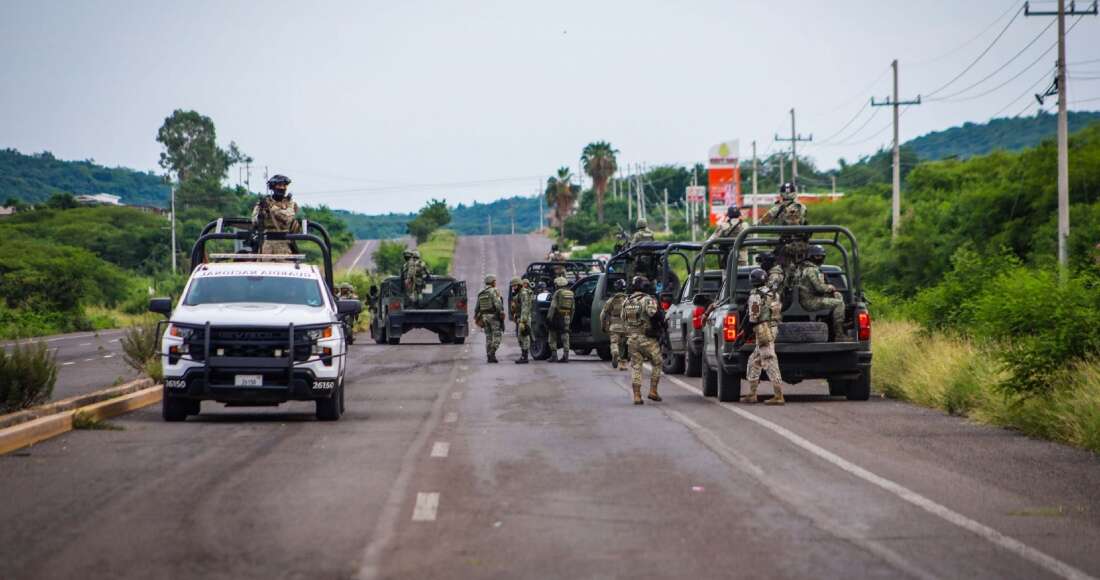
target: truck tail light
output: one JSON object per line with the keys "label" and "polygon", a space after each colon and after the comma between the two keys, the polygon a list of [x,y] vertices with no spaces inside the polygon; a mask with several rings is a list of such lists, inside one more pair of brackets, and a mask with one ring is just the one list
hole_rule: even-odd
{"label": "truck tail light", "polygon": [[401,309],[401,303],[398,299],[398,301],[391,301],[388,305],[388,310],[391,312],[397,311]]}
{"label": "truck tail light", "polygon": [[701,330],[703,326],[703,317],[706,309],[704,307],[698,306],[694,308],[692,316],[692,325],[695,330]]}
{"label": "truck tail light", "polygon": [[738,318],[736,314],[727,314],[724,319],[723,327],[724,339],[727,342],[734,342],[737,340],[738,324]]}
{"label": "truck tail light", "polygon": [[466,311],[467,309],[467,301],[465,298],[461,298],[456,301],[456,308],[460,310]]}
{"label": "truck tail light", "polygon": [[671,304],[670,302],[666,301],[661,301],[660,304],[661,309],[666,311],[670,308]]}
{"label": "truck tail light", "polygon": [[866,341],[871,339],[871,318],[869,312],[865,311],[861,311],[857,314],[858,328],[858,337],[860,341]]}

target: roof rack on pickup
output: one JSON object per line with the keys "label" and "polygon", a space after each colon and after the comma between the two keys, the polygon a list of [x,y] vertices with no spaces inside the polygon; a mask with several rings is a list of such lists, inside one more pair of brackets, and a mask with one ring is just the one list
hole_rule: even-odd
{"label": "roof rack on pickup", "polygon": [[208,255],[209,261],[244,262],[264,261],[267,262],[292,262],[299,263],[303,261],[308,257],[304,254],[264,254],[242,253],[214,253]]}
{"label": "roof rack on pickup", "polygon": [[[250,218],[234,217],[223,217],[206,224],[191,250],[191,271],[217,256],[233,256],[238,258],[230,261],[294,261],[299,264],[304,257],[300,254],[280,255],[272,255],[258,253],[265,240],[296,242],[294,241],[311,242],[317,245],[322,253],[325,281],[330,291],[334,291],[334,280],[331,250],[331,239],[326,229],[319,224],[305,220],[300,221],[300,232],[265,231],[256,229]],[[212,240],[235,240],[251,246],[253,253],[220,254],[206,255],[206,243]]]}

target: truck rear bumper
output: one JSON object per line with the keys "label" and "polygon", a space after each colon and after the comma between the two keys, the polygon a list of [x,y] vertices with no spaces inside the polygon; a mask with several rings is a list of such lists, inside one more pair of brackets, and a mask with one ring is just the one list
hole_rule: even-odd
{"label": "truck rear bumper", "polygon": [[466,314],[448,310],[405,310],[400,313],[391,313],[388,318],[387,325],[391,335],[397,335],[416,328],[425,328],[431,330],[440,328],[455,329],[454,336],[459,337],[468,337],[468,318]]}
{"label": "truck rear bumper", "polygon": [[[872,363],[872,353],[865,344],[854,342],[827,343],[777,344],[776,351],[784,381],[793,382],[809,379],[839,378],[854,379],[869,371]],[[749,343],[736,352],[724,353],[722,363],[725,371],[741,376],[745,376],[749,357],[755,347]]]}
{"label": "truck rear bumper", "polygon": [[[166,376],[164,380],[166,396],[231,403],[247,403],[260,404],[293,401],[309,401],[331,397],[339,380],[334,377],[318,377],[310,369],[295,369],[290,376],[284,371],[245,369],[223,369],[211,370],[208,383],[206,371],[200,368],[191,368],[179,377]],[[263,377],[261,386],[235,386],[235,376],[239,375],[259,375]]]}

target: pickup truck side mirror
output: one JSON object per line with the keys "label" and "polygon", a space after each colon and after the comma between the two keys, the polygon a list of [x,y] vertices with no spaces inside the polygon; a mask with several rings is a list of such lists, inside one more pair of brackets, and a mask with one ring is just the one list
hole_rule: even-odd
{"label": "pickup truck side mirror", "polygon": [[362,302],[358,300],[337,300],[337,311],[339,315],[357,315],[361,313],[362,309]]}
{"label": "pickup truck side mirror", "polygon": [[710,305],[712,301],[711,298],[704,294],[695,294],[692,300],[693,305],[699,307],[706,307]]}
{"label": "pickup truck side mirror", "polygon": [[172,302],[171,298],[159,297],[150,299],[148,307],[148,311],[170,317],[172,310]]}

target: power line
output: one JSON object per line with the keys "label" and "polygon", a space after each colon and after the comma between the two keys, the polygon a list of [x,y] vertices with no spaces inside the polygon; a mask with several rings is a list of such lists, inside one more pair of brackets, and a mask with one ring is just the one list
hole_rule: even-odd
{"label": "power line", "polygon": [[439,183],[407,184],[395,186],[386,186],[317,191],[294,192],[299,195],[332,195],[361,193],[378,194],[420,189],[428,189],[444,187],[465,187],[517,182],[528,182],[540,176],[527,176],[523,177],[504,178],[468,181]]}
{"label": "power line", "polygon": [[991,116],[991,118],[997,118],[1001,113],[1017,104],[1021,99],[1026,98],[1030,99],[1034,90],[1048,79],[1047,74],[1046,71],[1035,83],[1029,86],[1026,90],[1004,106]]}
{"label": "power line", "polygon": [[[872,89],[890,72],[890,68],[887,67],[866,87],[860,91],[845,99],[838,105],[826,111],[822,111],[825,113],[832,113],[845,107],[857,99],[864,100],[864,96]],[[816,116],[812,112],[810,116]]]}
{"label": "power line", "polygon": [[849,134],[839,142],[822,143],[818,146],[829,147],[846,146],[852,144],[849,140],[862,132],[877,116],[881,109],[874,107],[872,115],[867,118],[857,129]]}
{"label": "power line", "polygon": [[1083,103],[1100,101],[1100,97],[1092,97],[1094,98],[1081,99],[1072,101],[1071,100],[1069,104],[1078,104]]}
{"label": "power line", "polygon": [[1016,1],[1012,0],[1009,4],[1008,8],[980,32],[968,40],[949,51],[938,56],[923,60],[912,62],[908,66],[918,67],[933,63],[954,55],[962,49],[971,44],[983,36],[999,22],[1005,18],[1017,5]]}
{"label": "power line", "polygon": [[863,106],[857,111],[855,115],[838,130],[835,133],[816,143],[818,145],[829,142],[834,138],[842,133],[856,121],[862,114],[866,110],[870,107],[870,101],[865,101]]}
{"label": "power line", "polygon": [[973,68],[997,43],[1003,36],[1024,10],[1022,6],[1013,16],[1006,25],[997,35],[993,40],[972,62],[959,73],[945,84],[934,90],[926,93],[926,97],[934,96],[948,87],[958,80]]}

